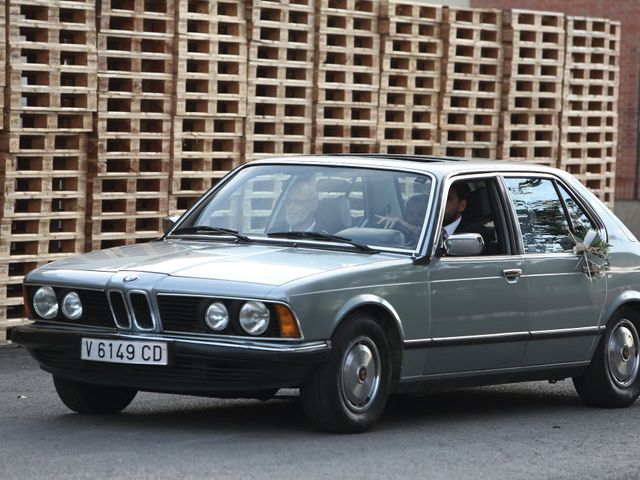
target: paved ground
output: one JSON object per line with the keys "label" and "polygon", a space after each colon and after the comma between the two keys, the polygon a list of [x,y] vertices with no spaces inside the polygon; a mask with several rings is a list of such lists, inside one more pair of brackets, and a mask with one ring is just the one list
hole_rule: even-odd
{"label": "paved ground", "polygon": [[593,410],[581,405],[569,381],[553,385],[539,383],[459,390],[393,401],[374,431],[359,435],[329,435],[310,431],[294,395],[270,401],[228,401],[141,393],[123,414],[111,416],[85,416],[70,413],[57,398],[48,375],[38,369],[22,349],[0,347],[0,477],[4,479],[174,479],[210,478],[221,479],[391,479],[395,478],[446,479],[513,479],[550,478],[569,479],[640,478],[640,402],[625,410]]}

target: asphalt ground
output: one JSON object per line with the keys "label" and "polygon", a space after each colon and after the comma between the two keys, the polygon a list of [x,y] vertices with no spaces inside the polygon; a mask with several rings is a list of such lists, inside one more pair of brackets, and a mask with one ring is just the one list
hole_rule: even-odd
{"label": "asphalt ground", "polygon": [[119,415],[80,415],[69,412],[57,397],[50,376],[39,368],[22,348],[0,347],[0,480],[25,479],[305,479],[589,479],[640,479],[640,402],[627,409],[608,410],[588,408],[581,403],[569,380],[552,385],[544,382],[456,390],[392,399],[378,425],[370,432],[357,435],[333,435],[313,431],[306,422],[295,391],[286,391],[271,401],[225,400],[142,393]]}

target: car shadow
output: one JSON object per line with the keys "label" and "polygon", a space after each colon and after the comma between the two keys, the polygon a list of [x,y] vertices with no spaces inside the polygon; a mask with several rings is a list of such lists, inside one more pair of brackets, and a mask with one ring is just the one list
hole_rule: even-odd
{"label": "car shadow", "polygon": [[54,421],[68,426],[99,425],[134,430],[138,432],[142,430],[163,432],[169,430],[174,433],[180,430],[192,433],[210,434],[212,430],[218,431],[259,430],[276,432],[305,430],[306,421],[303,411],[296,398],[280,397],[266,401],[247,399],[236,399],[230,400],[140,393],[131,405],[119,414],[111,415],[93,415],[72,413],[56,416]]}
{"label": "car shadow", "polygon": [[516,415],[534,415],[542,412],[562,414],[568,411],[582,411],[588,408],[583,404],[569,381],[557,386],[542,382],[456,389],[436,391],[425,394],[402,395],[392,396],[389,400],[384,413],[385,418],[397,421],[434,421],[459,422],[471,418],[493,419],[497,417],[512,417]]}
{"label": "car shadow", "polygon": [[[54,417],[52,421],[70,426],[102,425],[136,431],[162,432],[166,431],[208,435],[213,430],[219,433],[226,432],[249,431],[282,435],[285,431],[290,435],[301,433],[308,434],[313,431],[306,419],[296,391],[288,391],[268,401],[245,399],[228,400],[141,393],[129,408],[117,415],[80,415],[71,413]],[[386,430],[401,427],[448,423],[458,424],[472,420],[505,421],[524,415],[548,414],[563,415],[569,411],[582,412],[586,409],[573,389],[568,385],[557,388],[543,384],[520,384],[502,386],[469,388],[432,392],[428,394],[394,396],[390,398],[376,429]]]}

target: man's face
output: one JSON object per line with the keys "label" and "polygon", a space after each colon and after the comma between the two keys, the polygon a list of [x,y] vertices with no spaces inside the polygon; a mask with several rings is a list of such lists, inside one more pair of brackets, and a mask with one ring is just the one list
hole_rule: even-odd
{"label": "man's face", "polygon": [[448,194],[447,201],[445,209],[444,221],[444,225],[447,225],[452,222],[456,220],[462,213],[466,207],[466,200],[460,200],[457,193],[454,189],[450,189]]}
{"label": "man's face", "polygon": [[299,184],[293,187],[285,201],[285,219],[288,225],[295,230],[307,228],[313,222],[313,215],[317,206],[317,197],[311,185],[306,184]]}

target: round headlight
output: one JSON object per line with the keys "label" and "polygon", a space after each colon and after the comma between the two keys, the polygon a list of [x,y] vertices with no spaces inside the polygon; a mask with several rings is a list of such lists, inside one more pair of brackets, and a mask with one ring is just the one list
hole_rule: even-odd
{"label": "round headlight", "polygon": [[270,319],[270,314],[268,308],[261,302],[250,301],[245,303],[240,310],[239,321],[241,326],[244,331],[251,335],[260,335],[266,331],[269,325]]}
{"label": "round headlight", "polygon": [[79,295],[75,292],[71,291],[65,295],[62,301],[62,311],[65,316],[66,317],[71,320],[75,320],[81,317],[83,312],[83,307]]}
{"label": "round headlight", "polygon": [[205,312],[205,316],[204,317],[206,325],[211,329],[215,331],[220,331],[224,330],[227,326],[229,322],[229,316],[228,311],[224,304],[220,302],[215,302],[210,304]]}
{"label": "round headlight", "polygon": [[45,319],[52,319],[57,316],[59,307],[56,295],[52,287],[47,286],[38,288],[33,298],[33,303],[34,309],[38,316]]}

